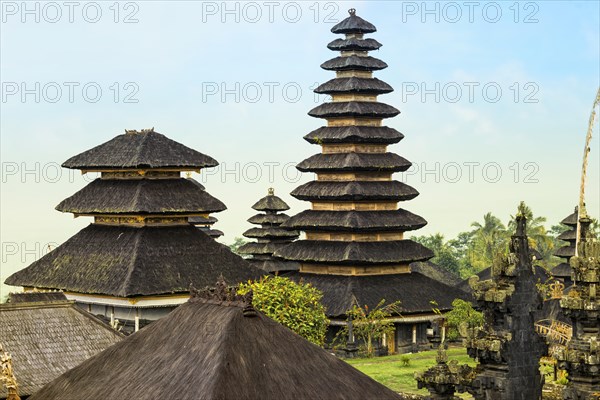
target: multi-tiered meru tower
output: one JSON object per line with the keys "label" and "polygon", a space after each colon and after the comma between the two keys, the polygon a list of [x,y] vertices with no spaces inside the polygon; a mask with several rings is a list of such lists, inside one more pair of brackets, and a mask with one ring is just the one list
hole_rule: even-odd
{"label": "multi-tiered meru tower", "polygon": [[287,221],[290,217],[282,212],[289,209],[288,204],[274,194],[274,189],[269,187],[268,194],[253,205],[252,208],[260,212],[247,220],[251,223],[261,226],[259,227],[251,228],[242,234],[247,238],[256,239],[256,242],[247,243],[241,246],[238,251],[243,254],[249,254],[253,256],[248,260],[251,264],[267,272],[274,274],[279,274],[283,272],[294,271],[299,269],[298,263],[286,261],[273,257],[273,253],[278,249],[290,243],[298,238],[299,232],[282,228],[281,224]]}
{"label": "multi-tiered meru tower", "polygon": [[275,252],[276,256],[300,263],[299,276],[325,292],[324,299],[330,318],[344,320],[346,312],[357,302],[361,305],[375,306],[383,298],[389,303],[401,300],[404,319],[399,324],[395,340],[388,338],[388,347],[413,347],[427,342],[427,330],[433,317],[431,301],[436,301],[441,310],[450,309],[453,298],[465,296],[460,291],[416,273],[411,273],[410,263],[429,259],[434,255],[429,249],[405,237],[405,232],[422,228],[427,222],[421,217],[399,207],[397,203],[412,199],[419,194],[415,189],[392,178],[393,173],[407,170],[412,164],[399,155],[388,151],[388,146],[403,140],[403,135],[395,129],[383,125],[382,121],[400,114],[396,108],[378,101],[378,96],[394,91],[391,86],[373,76],[373,72],[386,68],[388,64],[367,54],[382,47],[380,43],[362,35],[377,31],[372,24],[355,15],[355,11],[350,9],[350,16],[332,28],[332,33],[345,34],[345,39],[336,39],[327,47],[342,54],[322,64],[322,68],[337,72],[335,78],[319,86],[314,92],[332,96],[332,101],[320,105],[309,112],[310,116],[325,119],[328,124],[304,136],[307,141],[321,146],[322,152],[301,162],[297,167],[300,171],[316,173],[316,179],[292,191],[294,197],[312,202],[312,208],[292,217],[282,226],[306,232],[306,239],[297,241]]}
{"label": "multi-tiered meru tower", "polygon": [[150,129],[139,131],[130,131],[67,160],[62,166],[87,172],[98,172],[102,175],[56,207],[59,211],[72,213],[76,216],[92,216],[94,221],[64,243],[26,268],[10,276],[5,282],[10,285],[22,286],[27,290],[63,290],[68,298],[83,306],[93,313],[102,315],[113,320],[134,321],[136,331],[141,321],[157,319],[188,299],[190,286],[203,287],[213,284],[221,275],[231,282],[239,282],[259,277],[264,274],[189,223],[188,219],[194,217],[210,218],[210,213],[225,210],[225,205],[191,180],[181,177],[181,172],[196,171],[218,165],[217,161]]}
{"label": "multi-tiered meru tower", "polygon": [[560,258],[564,259],[564,261],[553,268],[551,272],[554,277],[562,280],[568,288],[572,283],[572,268],[569,263],[570,260],[575,254],[577,227],[578,213],[578,207],[575,207],[575,211],[560,222],[569,228],[559,235],[557,239],[567,242],[568,244],[557,249],[554,255]]}

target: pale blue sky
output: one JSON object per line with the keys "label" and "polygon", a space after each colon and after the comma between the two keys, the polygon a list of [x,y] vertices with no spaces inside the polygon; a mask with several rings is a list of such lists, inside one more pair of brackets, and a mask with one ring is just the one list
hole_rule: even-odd
{"label": "pale blue sky", "polygon": [[[404,178],[422,194],[402,207],[422,215],[430,224],[416,234],[442,233],[449,237],[468,229],[470,223],[489,211],[506,220],[522,199],[553,225],[572,211],[577,201],[582,150],[590,110],[600,79],[600,11],[598,1],[476,2],[471,21],[465,2],[426,2],[430,14],[424,13],[423,2],[275,2],[227,3],[230,14],[224,13],[223,2],[143,1],[118,4],[118,16],[113,2],[78,3],[69,22],[69,10],[59,2],[61,17],[46,3],[27,2],[31,14],[24,13],[20,2],[2,2],[1,63],[2,87],[1,120],[2,191],[1,196],[2,278],[34,261],[48,243],[61,243],[91,221],[55,211],[55,205],[85,185],[85,179],[64,169],[59,177],[56,166],[71,156],[106,141],[128,129],[154,128],[159,132],[217,159],[223,167],[202,178],[208,191],[226,203],[228,210],[216,215],[227,244],[251,226],[245,220],[254,213],[249,207],[271,187],[292,206],[291,215],[309,206],[290,197],[289,191],[313,177],[304,173],[297,182],[294,164],[320,150],[301,137],[323,123],[305,114],[319,102],[310,89],[334,76],[318,66],[335,55],[325,45],[337,37],[329,31],[334,21],[346,18],[349,7],[379,28],[372,36],[384,45],[375,55],[388,63],[389,68],[375,74],[397,90],[379,99],[398,108],[402,114],[386,123],[404,133],[407,138],[390,148],[418,165],[421,170]],[[590,214],[600,216],[600,141],[597,124],[591,153],[587,200]],[[35,91],[37,81],[40,89],[22,98],[21,88]],[[95,87],[100,87],[102,94],[94,104]],[[134,104],[124,101],[135,89]],[[102,12],[97,23],[91,23],[98,9]],[[73,86],[73,102],[69,102],[69,85]],[[57,86],[63,94],[54,104]],[[254,179],[259,165],[263,178]],[[224,87],[236,92],[222,96]],[[87,101],[81,89],[88,84]],[[123,23],[126,16],[138,22]],[[431,91],[422,99],[422,88]],[[469,85],[475,89],[470,100]],[[470,183],[469,164],[474,174]]]}

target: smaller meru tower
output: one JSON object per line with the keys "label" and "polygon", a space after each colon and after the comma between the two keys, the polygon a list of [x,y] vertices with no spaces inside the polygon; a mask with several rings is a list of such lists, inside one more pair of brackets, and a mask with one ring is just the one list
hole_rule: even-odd
{"label": "smaller meru tower", "polygon": [[575,255],[578,213],[578,207],[575,207],[575,211],[561,221],[561,224],[565,225],[569,228],[559,235],[557,239],[567,242],[568,244],[557,249],[554,254],[555,256],[563,259],[564,261],[559,264],[552,269],[551,273],[554,277],[562,280],[567,287],[572,284],[572,268],[569,263],[571,258]]}
{"label": "smaller meru tower", "polygon": [[294,230],[288,230],[281,227],[281,224],[287,221],[290,217],[283,212],[290,208],[283,200],[274,194],[274,188],[268,188],[268,194],[253,205],[252,208],[260,212],[247,220],[254,225],[260,225],[260,227],[248,229],[243,235],[248,238],[256,239],[256,242],[247,243],[241,246],[238,251],[244,254],[251,254],[253,258],[247,259],[251,264],[265,271],[273,274],[277,274],[290,271],[297,271],[299,267],[298,263],[283,260],[273,257],[273,253],[278,249],[290,243],[299,237],[299,233]]}
{"label": "smaller meru tower", "polygon": [[214,283],[220,275],[232,282],[239,282],[260,277],[263,273],[250,265],[189,222],[190,218],[210,219],[210,214],[227,209],[224,204],[212,196],[197,182],[180,176],[182,172],[195,171],[218,165],[216,160],[150,129],[139,131],[129,130],[109,141],[73,157],[63,163],[63,167],[80,170],[84,173],[99,172],[100,176],[74,195],[62,201],[56,208],[60,211],[93,218],[93,222],[55,249],[6,280],[8,285],[21,286],[26,290],[63,290],[67,297],[94,314],[109,318],[113,324],[116,319],[133,323],[132,329],[138,330],[141,321],[158,319],[189,298],[189,286],[205,287]]}

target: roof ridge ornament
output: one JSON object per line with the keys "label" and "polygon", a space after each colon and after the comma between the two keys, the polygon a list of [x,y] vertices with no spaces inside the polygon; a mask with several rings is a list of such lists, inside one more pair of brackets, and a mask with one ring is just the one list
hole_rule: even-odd
{"label": "roof ridge ornament", "polygon": [[274,188],[270,187],[272,188],[268,188],[268,195],[270,196],[274,196]]}
{"label": "roof ridge ornament", "polygon": [[155,133],[154,128],[154,127],[150,128],[146,128],[139,131],[135,130],[136,129],[131,130],[125,129],[125,134],[142,134],[151,133]]}
{"label": "roof ridge ornament", "polygon": [[355,16],[356,12],[356,9],[352,8],[351,7],[348,11],[349,15],[351,16]]}
{"label": "roof ridge ornament", "polygon": [[18,394],[18,385],[14,373],[12,365],[12,356],[8,352],[4,352],[1,343],[0,345],[0,381],[6,388],[8,392],[7,400],[21,400]]}
{"label": "roof ridge ornament", "polygon": [[221,274],[213,288],[209,287],[199,290],[190,285],[190,298],[189,302],[195,302],[220,305],[223,306],[233,306],[243,308],[242,312],[245,317],[256,317],[257,313],[253,306],[253,291],[249,290],[246,294],[242,295],[238,294],[238,286],[228,286],[222,274]]}

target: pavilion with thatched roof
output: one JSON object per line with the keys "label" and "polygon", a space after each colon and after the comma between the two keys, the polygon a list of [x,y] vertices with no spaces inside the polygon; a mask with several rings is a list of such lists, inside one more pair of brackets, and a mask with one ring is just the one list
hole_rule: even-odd
{"label": "pavilion with thatched roof", "polygon": [[392,179],[393,173],[405,171],[412,165],[408,160],[388,150],[388,146],[400,142],[405,136],[395,129],[383,125],[383,120],[401,113],[395,107],[378,101],[378,96],[394,91],[390,85],[372,76],[373,72],[387,68],[386,63],[369,55],[370,51],[377,50],[382,46],[378,41],[363,36],[377,31],[374,25],[356,15],[352,8],[349,16],[330,30],[337,34],[345,34],[345,38],[335,40],[327,45],[330,50],[339,51],[340,55],[322,64],[321,68],[336,72],[336,77],[316,88],[315,93],[331,95],[332,100],[316,107],[307,114],[327,120],[327,125],[314,130],[304,137],[309,143],[321,145],[321,152],[297,164],[299,171],[316,173],[316,179],[295,189],[291,194],[298,199],[312,202],[312,208],[291,217],[281,226],[306,232],[306,238],[276,250],[275,256],[299,263],[299,271],[289,276],[311,284],[324,292],[323,300],[333,324],[345,324],[345,314],[354,305],[374,307],[384,298],[388,304],[400,300],[402,315],[396,318],[396,331],[385,343],[391,352],[416,350],[421,345],[428,346],[427,331],[434,319],[440,318],[431,309],[450,310],[453,299],[466,296],[460,290],[411,270],[410,264],[432,258],[433,252],[415,241],[405,238],[405,233],[419,229],[428,224],[424,218],[398,207],[398,203],[413,199],[420,193],[413,187]]}
{"label": "pavilion with thatched roof", "polygon": [[91,312],[112,320],[133,321],[133,329],[138,330],[141,322],[158,319],[189,298],[189,284],[202,287],[212,283],[221,274],[234,283],[263,276],[263,272],[247,264],[244,260],[191,224],[189,218],[210,218],[210,213],[226,210],[225,204],[210,195],[198,182],[181,177],[181,172],[196,171],[218,165],[217,161],[210,157],[168,138],[152,129],[138,131],[129,130],[113,139],[69,159],[62,166],[67,168],[80,169],[83,173],[100,172],[100,176],[74,195],[64,200],[56,207],[59,211],[72,213],[76,216],[91,216],[94,221],[58,247],[24,269],[10,276],[5,282],[10,285],[23,287],[27,290],[62,290],[69,299],[74,300]]}
{"label": "pavilion with thatched roof", "polygon": [[397,394],[321,348],[307,341],[290,330],[253,309],[251,295],[241,298],[222,281],[216,285],[216,289],[194,292],[190,300],[163,318],[59,377],[32,396],[30,400],[95,399],[176,399],[180,400],[223,399],[251,400],[310,399],[344,399],[348,400],[379,399],[401,399]]}
{"label": "pavilion with thatched roof", "polygon": [[256,242],[247,243],[241,246],[238,251],[243,254],[249,254],[253,256],[248,260],[251,264],[269,273],[278,274],[284,272],[295,271],[299,269],[298,263],[290,261],[283,260],[273,257],[273,253],[278,249],[290,243],[298,238],[299,232],[282,228],[281,225],[291,217],[281,211],[289,210],[289,206],[279,197],[274,194],[274,188],[269,188],[267,196],[262,198],[251,207],[255,210],[260,212],[247,220],[251,223],[261,227],[251,228],[242,234],[249,238],[256,239]]}

